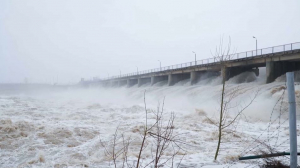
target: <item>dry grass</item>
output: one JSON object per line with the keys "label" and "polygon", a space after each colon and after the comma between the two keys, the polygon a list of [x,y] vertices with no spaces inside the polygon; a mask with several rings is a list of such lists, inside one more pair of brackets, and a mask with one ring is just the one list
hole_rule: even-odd
{"label": "dry grass", "polygon": [[287,88],[285,86],[281,86],[279,87],[274,88],[271,90],[271,94],[274,94],[282,90],[285,90]]}
{"label": "dry grass", "polygon": [[214,121],[210,120],[212,119],[206,118],[201,121],[204,123],[216,125],[214,123]]}
{"label": "dry grass", "polygon": [[237,161],[240,156],[238,155],[227,155],[223,158],[225,163],[227,163]]}
{"label": "dry grass", "polygon": [[265,164],[264,164],[259,167],[264,168],[289,168],[290,166],[285,165],[279,161],[277,160],[273,160],[275,161],[265,161]]}
{"label": "dry grass", "polygon": [[199,116],[206,116],[207,115],[205,111],[201,109],[195,109],[196,114]]}

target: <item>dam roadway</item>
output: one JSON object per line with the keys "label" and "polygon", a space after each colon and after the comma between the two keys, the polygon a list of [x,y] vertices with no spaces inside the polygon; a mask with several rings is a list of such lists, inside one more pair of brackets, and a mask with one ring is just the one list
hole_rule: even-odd
{"label": "dam roadway", "polygon": [[139,86],[148,83],[154,84],[161,81],[168,81],[168,85],[171,86],[180,81],[189,79],[191,84],[195,84],[199,80],[208,75],[222,75],[223,79],[227,80],[243,72],[252,71],[258,76],[259,74],[259,67],[266,67],[266,83],[273,82],[278,77],[286,73],[287,72],[300,70],[300,42],[293,43],[255,50],[227,55],[222,56],[224,57],[217,57],[200,60],[174,65],[153,69],[115,76],[100,80],[100,84],[104,86],[122,86],[126,85],[130,87],[137,84]]}

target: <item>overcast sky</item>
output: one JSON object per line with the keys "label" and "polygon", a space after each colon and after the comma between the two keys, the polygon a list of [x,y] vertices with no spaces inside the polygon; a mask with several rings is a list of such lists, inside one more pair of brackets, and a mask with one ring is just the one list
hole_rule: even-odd
{"label": "overcast sky", "polygon": [[300,0],[294,0],[250,0],[246,1],[236,0],[217,1],[211,0],[190,0],[186,1],[166,0],[125,0],[119,1],[104,0],[0,0],[0,83],[17,82],[23,82],[26,76],[30,82],[46,82],[50,83],[57,80],[61,83],[77,82],[82,77],[89,79],[95,76],[102,78],[114,75],[129,73],[136,71],[136,65],[140,71],[159,67],[159,59],[163,66],[193,61],[194,57],[193,51],[197,52],[197,60],[212,57],[210,52],[219,42],[220,35],[226,37],[231,36],[233,46],[240,52],[255,49],[255,41],[251,36],[256,36],[258,40],[258,48],[267,47],[300,41]]}

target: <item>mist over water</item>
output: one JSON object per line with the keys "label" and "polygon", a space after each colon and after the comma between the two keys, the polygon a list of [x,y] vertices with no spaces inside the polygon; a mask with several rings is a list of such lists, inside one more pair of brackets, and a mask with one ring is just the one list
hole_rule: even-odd
{"label": "mist over water", "polygon": [[[204,110],[208,114],[218,113],[221,96],[222,84],[221,86],[222,78],[219,76],[204,76],[194,85],[190,85],[189,79],[181,81],[170,87],[167,85],[167,81],[162,81],[157,83],[152,86],[148,83],[138,87],[135,85],[129,88],[125,86],[121,87],[107,88],[99,88],[101,95],[105,95],[105,101],[111,102],[115,102],[127,105],[137,103],[142,106],[144,94],[146,92],[147,105],[154,107],[165,98],[165,107],[171,110],[178,111],[185,113],[193,112],[196,109]],[[238,95],[232,103],[237,104],[246,103],[254,96],[256,91],[259,92],[257,97],[253,104],[253,109],[250,108],[244,113],[255,118],[262,119],[269,119],[270,112],[264,111],[262,112],[258,109],[271,109],[274,105],[281,93],[280,91],[272,93],[272,89],[285,85],[283,78],[285,79],[285,74],[275,82],[269,84],[265,84],[266,77],[265,74],[265,68],[260,68],[260,75],[256,76],[254,72],[245,72],[230,79],[226,83],[226,91],[229,92],[234,89],[238,88],[240,90]],[[111,93],[115,93],[116,96],[110,97]]]}
{"label": "mist over water", "polygon": [[[109,167],[109,160],[104,154],[100,141],[105,142],[109,141],[117,126],[121,124],[119,132],[125,132],[126,136],[131,136],[134,140],[133,150],[138,151],[140,142],[140,136],[137,130],[144,125],[144,93],[146,97],[147,108],[155,110],[159,104],[161,107],[165,98],[164,107],[167,116],[172,112],[176,114],[175,123],[175,132],[184,134],[184,140],[193,146],[187,146],[188,155],[182,164],[198,166],[207,163],[211,163],[216,142],[215,133],[216,129],[214,125],[207,123],[203,114],[213,117],[218,116],[222,86],[220,76],[207,76],[195,85],[190,85],[188,80],[179,82],[169,88],[166,81],[160,82],[151,87],[149,83],[141,86],[106,88],[98,86],[85,88],[70,86],[34,85],[0,85],[0,129],[1,167],[30,167],[34,166],[41,167],[55,167],[87,165],[91,167]],[[264,69],[261,69],[258,78],[251,72],[246,72],[232,78],[226,83],[226,92],[230,92],[238,88],[238,93],[231,103],[235,105],[243,106],[252,99],[257,90],[258,94],[253,103],[244,111],[245,117],[241,118],[239,129],[257,132],[266,126],[273,108],[276,102],[282,94],[285,83],[284,76],[278,78],[274,83],[264,84],[265,78]],[[231,153],[238,153],[246,144],[239,144],[237,148],[232,149]],[[299,106],[300,86],[295,85],[298,108]],[[222,162],[226,159],[227,155],[222,150],[220,156]],[[251,135],[240,131],[240,139]],[[134,160],[137,153],[133,152],[128,155]],[[152,155],[148,152],[144,153],[146,158]],[[279,111],[275,111],[272,117],[276,117]],[[287,105],[286,96],[283,102]],[[233,110],[231,116],[237,112]]]}

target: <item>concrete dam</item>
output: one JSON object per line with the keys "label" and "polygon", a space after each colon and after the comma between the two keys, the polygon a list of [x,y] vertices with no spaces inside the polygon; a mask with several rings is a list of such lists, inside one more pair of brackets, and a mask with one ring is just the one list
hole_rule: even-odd
{"label": "concrete dam", "polygon": [[259,74],[259,67],[266,67],[266,83],[271,83],[278,77],[286,73],[287,72],[300,70],[300,42],[296,43],[294,43],[276,46],[244,52],[228,55],[225,56],[223,60],[217,57],[211,58],[185,63],[163,67],[133,73],[114,76],[99,81],[101,85],[106,87],[113,86],[125,86],[130,87],[134,85],[140,86],[147,83],[151,83],[151,85],[161,81],[168,81],[168,85],[171,86],[180,81],[189,79],[191,85],[195,84],[205,73],[214,76],[222,76],[225,81],[243,72],[252,71],[258,76]]}

